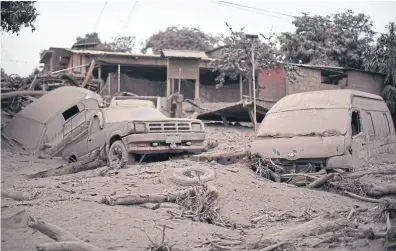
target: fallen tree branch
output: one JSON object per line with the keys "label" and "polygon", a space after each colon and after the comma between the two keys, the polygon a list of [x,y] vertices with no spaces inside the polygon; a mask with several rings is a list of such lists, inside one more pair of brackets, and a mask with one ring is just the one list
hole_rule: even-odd
{"label": "fallen tree branch", "polygon": [[92,162],[85,161],[81,162],[77,162],[70,165],[62,165],[56,168],[38,172],[27,176],[30,178],[44,178],[48,177],[65,175],[77,173],[83,171],[85,171],[95,169],[106,165],[106,162],[100,159],[97,159]]}
{"label": "fallen tree branch", "polygon": [[247,151],[239,151],[237,152],[232,153],[226,152],[204,153],[198,155],[194,155],[190,158],[195,161],[213,161],[213,160],[221,164],[225,165],[232,164],[237,162],[249,154],[248,153]]}
{"label": "fallen tree branch", "polygon": [[346,227],[350,225],[356,228],[357,223],[350,222],[344,218],[336,218],[330,215],[326,215],[317,217],[310,221],[293,228],[288,228],[279,232],[270,235],[266,238],[261,240],[251,245],[257,248],[265,246],[269,241],[273,243],[276,242],[286,242],[294,240],[304,236],[305,237],[314,235],[318,235],[326,233],[330,231],[335,231],[342,228]]}
{"label": "fallen tree branch", "polygon": [[202,107],[197,104],[193,101],[189,99],[185,99],[185,101],[189,103],[195,107],[201,109],[201,110],[205,110],[208,111],[212,109]]}
{"label": "fallen tree branch", "polygon": [[93,71],[95,67],[96,60],[94,59],[93,59],[90,64],[90,67],[88,71],[82,84],[81,85],[82,88],[86,88],[85,87],[91,78],[92,76]]}
{"label": "fallen tree branch", "polygon": [[384,170],[368,171],[362,172],[350,173],[346,173],[342,175],[343,177],[353,179],[359,178],[368,175],[392,175],[396,174],[396,169],[382,169]]}
{"label": "fallen tree branch", "polygon": [[15,199],[13,200],[19,201],[32,200],[37,198],[42,194],[38,191],[36,191],[32,193],[16,191],[5,190],[7,191],[1,191],[1,197]]}
{"label": "fallen tree branch", "polygon": [[315,188],[319,187],[323,185],[334,177],[335,175],[334,173],[330,173],[330,174],[325,175],[309,184],[307,187],[310,188]]}
{"label": "fallen tree branch", "polygon": [[367,202],[376,203],[381,203],[382,201],[377,199],[369,198],[360,196],[346,191],[344,191],[344,194],[352,198]]}
{"label": "fallen tree branch", "polygon": [[25,210],[23,210],[9,217],[5,218],[1,218],[1,227],[4,228],[12,229],[21,228],[25,228],[28,224],[28,220],[29,218]]}
{"label": "fallen tree branch", "polygon": [[40,251],[104,251],[101,249],[96,247],[91,244],[85,242],[79,241],[65,241],[63,242],[45,243],[36,245],[37,250]]}
{"label": "fallen tree branch", "polygon": [[259,250],[260,251],[270,251],[274,250],[283,245],[287,243],[288,242],[282,242],[278,243],[271,245]]}
{"label": "fallen tree branch", "polygon": [[151,203],[172,202],[176,202],[177,198],[184,197],[195,191],[194,188],[187,189],[178,191],[167,194],[150,194],[144,195],[136,194],[124,195],[108,196],[104,196],[101,201],[101,203],[112,206],[117,205],[137,205],[147,203]]}
{"label": "fallen tree branch", "polygon": [[29,216],[28,225],[29,227],[37,230],[43,234],[58,242],[59,243],[52,243],[40,244],[36,246],[37,250],[42,251],[75,251],[79,250],[84,251],[102,251],[102,249],[96,247],[91,244],[84,242],[73,235],[67,231],[59,227],[34,218]]}
{"label": "fallen tree branch", "polygon": [[1,93],[1,100],[10,98],[18,96],[40,96],[45,94],[47,92],[40,91],[36,91],[30,90],[32,91],[16,91],[4,93]]}
{"label": "fallen tree branch", "polygon": [[383,185],[385,186],[380,186],[368,187],[364,188],[366,189],[366,194],[369,196],[376,197],[380,197],[388,195],[396,195],[396,185]]}

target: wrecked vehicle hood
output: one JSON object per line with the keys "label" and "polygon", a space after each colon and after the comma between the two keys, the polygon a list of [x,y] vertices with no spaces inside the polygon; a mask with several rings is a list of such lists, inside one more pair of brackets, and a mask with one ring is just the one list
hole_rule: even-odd
{"label": "wrecked vehicle hood", "polygon": [[292,160],[303,158],[325,158],[344,154],[344,136],[317,137],[301,136],[297,136],[290,138],[257,138],[251,145],[250,153],[257,154],[261,157],[264,158],[285,159]]}

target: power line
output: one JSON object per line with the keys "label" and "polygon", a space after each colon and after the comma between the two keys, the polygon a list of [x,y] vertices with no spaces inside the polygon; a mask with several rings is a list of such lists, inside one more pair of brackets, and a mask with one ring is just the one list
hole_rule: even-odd
{"label": "power line", "polygon": [[[290,18],[285,18],[264,13],[261,11],[265,11],[281,15],[290,17],[297,18],[297,16],[295,16],[278,12],[275,12],[267,10],[257,8],[249,6],[242,5],[228,2],[224,1],[209,1],[211,2],[234,8],[251,12],[264,15],[273,17],[286,20],[293,20]],[[373,31],[373,33],[383,35],[385,35],[385,33],[384,33]],[[259,10],[260,11],[255,11],[255,10]],[[243,9],[245,8],[249,8],[247,9]],[[244,8],[240,8],[243,7],[245,7]]]}
{"label": "power line", "polygon": [[264,9],[257,8],[255,7],[247,6],[239,4],[229,2],[225,1],[219,1],[220,3],[224,3],[237,6],[246,8],[255,10],[267,12],[280,15],[290,17],[295,18],[295,16],[288,14],[272,11]]}
{"label": "power line", "polygon": [[135,1],[133,6],[130,12],[129,13],[129,14],[122,27],[121,28],[119,33],[120,33],[118,37],[121,36],[121,35],[125,30],[129,23],[132,17],[133,10],[134,10],[138,2],[139,1]]}
{"label": "power line", "polygon": [[210,2],[225,6],[237,9],[242,10],[259,14],[276,18],[284,20],[286,20],[290,21],[292,19],[283,17],[273,15],[259,11],[257,11],[250,9],[245,9],[237,6],[231,5],[216,1],[210,1]]}
{"label": "power line", "polygon": [[97,20],[95,24],[92,32],[94,32],[98,23],[100,19],[107,4],[107,1],[106,1],[103,7]]}
{"label": "power line", "polygon": [[27,62],[29,61],[23,61],[13,60],[1,59],[1,61],[8,62],[25,63],[24,64],[36,63],[38,62],[31,62],[33,61]]}

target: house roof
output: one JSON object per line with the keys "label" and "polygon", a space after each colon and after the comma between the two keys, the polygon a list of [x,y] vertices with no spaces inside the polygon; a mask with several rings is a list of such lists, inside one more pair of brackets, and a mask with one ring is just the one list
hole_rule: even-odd
{"label": "house roof", "polygon": [[225,46],[223,45],[224,46],[220,46],[207,51],[205,52],[207,53],[211,53],[215,51],[223,49]]}
{"label": "house roof", "polygon": [[355,71],[367,73],[372,74],[382,75],[385,76],[386,74],[381,73],[377,72],[367,71],[349,67],[343,67],[327,66],[319,65],[301,64],[287,63],[287,65],[293,65],[295,66],[307,68],[320,70],[324,70],[336,72]]}
{"label": "house roof", "polygon": [[205,53],[206,52],[201,51],[197,51],[181,50],[164,50],[161,52],[161,56],[169,58],[181,58],[200,59],[209,59]]}
{"label": "house roof", "polygon": [[352,97],[355,96],[363,97],[376,100],[384,100],[378,95],[354,90],[346,89],[337,89],[335,90],[329,90],[315,91],[305,92],[294,94],[288,95],[284,97],[275,104],[268,113],[274,113],[295,110],[313,109],[334,108],[350,108],[352,104]]}

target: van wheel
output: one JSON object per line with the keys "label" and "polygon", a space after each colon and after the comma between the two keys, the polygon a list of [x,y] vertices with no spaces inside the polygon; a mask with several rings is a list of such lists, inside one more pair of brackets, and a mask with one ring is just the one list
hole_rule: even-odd
{"label": "van wheel", "polygon": [[125,164],[122,163],[124,162],[128,165],[136,164],[135,163],[135,155],[128,152],[125,146],[122,141],[118,140],[113,143],[110,147],[108,154],[108,158],[110,166],[112,167],[116,166],[117,167],[121,167]]}

